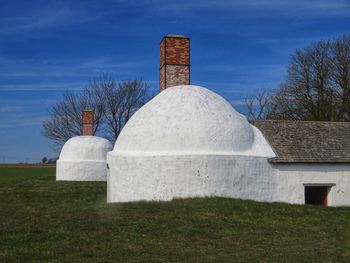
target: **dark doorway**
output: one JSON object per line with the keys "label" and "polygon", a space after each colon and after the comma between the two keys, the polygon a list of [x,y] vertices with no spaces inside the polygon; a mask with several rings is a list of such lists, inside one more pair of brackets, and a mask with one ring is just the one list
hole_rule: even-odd
{"label": "dark doorway", "polygon": [[305,204],[318,205],[328,206],[328,195],[329,187],[327,186],[305,186]]}

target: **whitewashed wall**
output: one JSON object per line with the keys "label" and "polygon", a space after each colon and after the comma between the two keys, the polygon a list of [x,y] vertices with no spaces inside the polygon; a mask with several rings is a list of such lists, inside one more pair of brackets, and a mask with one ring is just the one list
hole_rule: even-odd
{"label": "whitewashed wall", "polygon": [[330,205],[350,205],[349,198],[350,165],[271,165],[267,159],[275,156],[271,147],[259,130],[248,123],[244,117],[232,108],[229,102],[220,96],[205,88],[197,86],[177,86],[166,89],[159,94],[135,113],[123,129],[117,140],[113,151],[107,154],[107,162],[110,168],[107,177],[107,202],[126,202],[144,200],[170,200],[174,198],[183,198],[212,196],[229,197],[271,202],[276,201],[292,203],[304,203],[304,183],[334,183],[329,200]]}
{"label": "whitewashed wall", "polygon": [[258,157],[250,157],[226,155],[204,155],[134,156],[130,156],[114,155],[110,152],[107,159],[111,173],[107,178],[108,195],[107,198],[108,202],[126,202],[144,200],[170,200],[174,198],[182,198],[212,196],[231,197],[267,201],[272,201],[273,191],[276,187],[275,183],[271,179],[271,166],[267,163],[266,158]]}
{"label": "whitewashed wall", "polygon": [[106,175],[107,171],[106,162],[107,161],[94,160],[90,161],[57,161],[56,168],[56,180],[59,181],[106,181]]}
{"label": "whitewashed wall", "polygon": [[336,184],[331,189],[328,200],[330,206],[350,206],[350,165],[344,164],[332,164],[328,165],[318,164],[290,164],[282,165],[270,164],[265,157],[257,157],[218,155],[196,155],[160,156],[154,155],[146,156],[114,155],[110,152],[107,159],[110,168],[113,172],[113,176],[107,176],[107,202],[126,202],[144,200],[170,200],[174,198],[185,198],[211,196],[228,197],[270,202],[282,202],[300,204],[305,204],[304,184]]}
{"label": "whitewashed wall", "polygon": [[61,151],[59,159],[56,165],[56,180],[73,181],[106,181],[107,169],[106,160],[107,152],[112,149],[111,143],[106,139],[95,136],[77,136],[68,140],[64,145]]}
{"label": "whitewashed wall", "polygon": [[277,184],[275,190],[274,201],[279,201],[300,204],[305,204],[304,188],[304,184],[335,184],[331,189],[328,195],[328,205],[333,206],[350,206],[350,164],[273,164],[274,172],[274,180]]}

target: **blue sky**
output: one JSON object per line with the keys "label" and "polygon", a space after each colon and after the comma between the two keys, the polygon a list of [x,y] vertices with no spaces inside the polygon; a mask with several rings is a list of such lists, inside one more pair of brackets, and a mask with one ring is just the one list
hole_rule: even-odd
{"label": "blue sky", "polygon": [[121,1],[115,0],[85,1],[36,1],[0,0],[1,7],[0,12],[0,162],[39,162],[43,156],[52,157],[56,155],[50,148],[50,142],[41,136],[41,121],[48,117],[48,110],[52,104],[59,100],[65,90],[79,90],[87,84],[91,78],[97,77],[102,72],[110,72],[116,80],[125,80],[137,77],[147,81],[155,91],[159,88],[159,42],[165,34],[183,34],[191,38],[191,83],[205,86],[225,97],[239,110],[243,109],[244,99],[260,89],[277,87],[283,80],[286,74],[286,66],[295,49],[305,47],[311,43],[323,39],[331,39],[350,31],[350,1],[342,0],[287,1],[283,0],[232,0],[212,1],[206,0],[196,1],[172,0]]}

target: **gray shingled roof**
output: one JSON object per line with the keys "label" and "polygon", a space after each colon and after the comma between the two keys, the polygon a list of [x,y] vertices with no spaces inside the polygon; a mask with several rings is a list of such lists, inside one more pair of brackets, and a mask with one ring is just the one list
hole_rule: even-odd
{"label": "gray shingled roof", "polygon": [[278,157],[271,159],[271,162],[278,163],[350,163],[350,122],[327,122],[305,121],[262,121],[252,121],[250,122],[260,130],[273,148]]}

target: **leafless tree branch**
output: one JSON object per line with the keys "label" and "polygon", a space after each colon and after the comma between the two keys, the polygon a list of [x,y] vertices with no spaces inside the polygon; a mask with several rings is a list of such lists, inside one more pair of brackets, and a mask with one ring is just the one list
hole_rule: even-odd
{"label": "leafless tree branch", "polygon": [[306,48],[297,50],[292,57],[288,67],[286,80],[281,84],[279,88],[271,92],[266,96],[265,92],[261,92],[250,98],[246,102],[248,113],[248,118],[261,119],[286,119],[299,120],[332,121],[350,121],[350,35],[344,35],[333,41],[320,41],[311,45]]}
{"label": "leafless tree branch", "polygon": [[49,110],[50,118],[43,121],[43,127],[42,132],[43,136],[51,140],[55,150],[59,150],[66,141],[71,137],[81,135],[82,127],[82,113],[84,109],[91,109],[94,113],[94,134],[99,133],[114,143],[125,124],[136,111],[149,100],[152,96],[149,91],[149,86],[144,82],[138,79],[125,81],[117,85],[110,74],[102,74],[101,76],[91,81],[81,92],[77,93],[66,91],[63,96],[62,100],[58,102]]}

